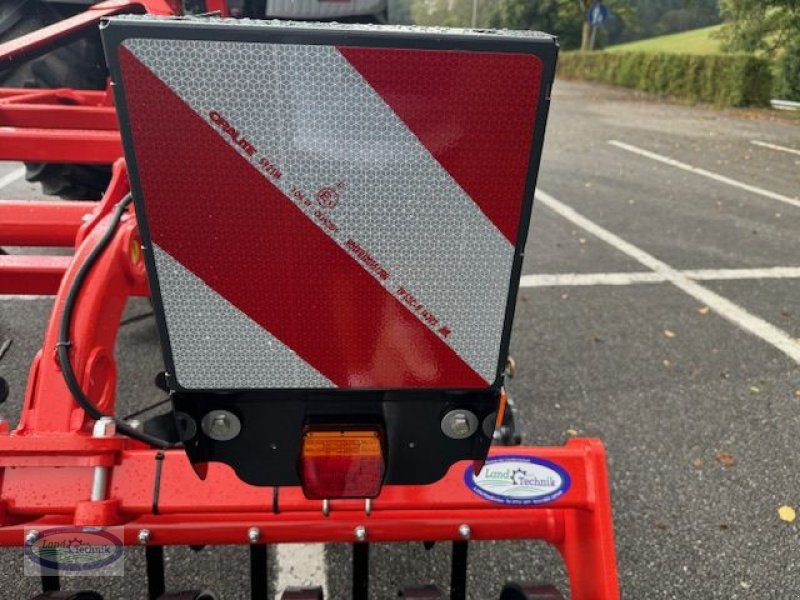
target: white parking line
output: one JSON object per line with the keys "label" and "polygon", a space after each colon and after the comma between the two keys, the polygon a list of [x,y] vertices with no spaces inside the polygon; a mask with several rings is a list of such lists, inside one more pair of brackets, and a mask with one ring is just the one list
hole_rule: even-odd
{"label": "white parking line", "polygon": [[535,274],[521,276],[520,283],[520,288],[570,286],[594,286],[598,285],[613,286],[618,286],[645,283],[660,283],[666,281],[665,277],[653,272],[622,272],[618,273],[585,273]]}
{"label": "white parking line", "polygon": [[15,169],[9,173],[1,177],[0,178],[0,190],[15,182],[25,176],[25,167],[20,167]]}
{"label": "white parking line", "polygon": [[324,597],[328,598],[327,579],[327,572],[324,551],[324,544],[278,544],[276,552],[277,575],[276,588],[277,594],[281,594],[289,586],[315,586],[319,585],[323,586]]}
{"label": "white parking line", "polygon": [[800,277],[800,267],[773,267],[769,268],[731,269],[715,269],[685,270],[680,272],[690,279],[699,280],[725,280],[748,279],[787,279]]}
{"label": "white parking line", "polygon": [[22,295],[4,294],[0,294],[0,302],[9,301],[17,301],[21,300],[28,301],[44,299],[53,301],[54,295]]}
{"label": "white parking line", "polygon": [[536,199],[566,219],[647,267],[686,293],[738,327],[761,339],[782,352],[796,362],[800,363],[800,344],[784,331],[754,315],[727,299],[703,286],[667,264],[580,214],[570,207],[541,190],[536,190]]}
{"label": "white parking line", "polygon": [[[587,286],[604,285],[613,286],[652,283],[661,283],[669,280],[665,276],[654,272],[614,272],[612,273],[576,273],[534,274],[522,276],[520,283],[521,288],[569,286]],[[731,269],[713,269],[685,270],[680,272],[689,279],[698,280],[735,280],[758,279],[783,279],[800,278],[800,267],[771,267],[767,268]]]}
{"label": "white parking line", "polygon": [[760,141],[758,140],[751,140],[751,143],[755,145],[775,150],[781,151],[798,155],[800,155],[800,150],[779,145]]}
{"label": "white parking line", "polygon": [[704,176],[711,179],[764,197],[783,202],[792,206],[800,208],[800,199],[790,197],[755,186],[741,182],[719,174],[697,167],[692,166],[686,163],[616,140],[609,140],[608,143],[613,146],[660,162],[689,172]]}

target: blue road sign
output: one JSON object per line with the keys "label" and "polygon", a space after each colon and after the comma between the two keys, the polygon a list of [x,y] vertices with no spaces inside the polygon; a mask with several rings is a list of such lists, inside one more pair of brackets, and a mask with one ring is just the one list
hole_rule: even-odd
{"label": "blue road sign", "polygon": [[602,3],[594,3],[589,9],[587,15],[587,19],[591,26],[596,28],[603,25],[607,21],[609,13],[607,6]]}

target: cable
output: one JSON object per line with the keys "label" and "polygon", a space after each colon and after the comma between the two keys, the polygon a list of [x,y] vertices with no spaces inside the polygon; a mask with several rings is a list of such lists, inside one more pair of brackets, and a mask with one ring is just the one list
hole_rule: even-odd
{"label": "cable", "polygon": [[121,327],[141,321],[154,316],[154,313],[151,311],[145,313],[133,316],[123,320],[120,323],[120,327]]}
{"label": "cable", "polygon": [[169,402],[171,402],[172,398],[168,397],[154,403],[122,417],[122,421],[127,421],[134,418],[138,417],[147,412],[155,409]]}
{"label": "cable", "polygon": [[[111,415],[105,415],[86,395],[77,380],[69,354],[69,349],[72,344],[70,340],[70,330],[73,311],[84,282],[96,261],[106,248],[113,238],[124,213],[132,200],[132,196],[128,193],[116,206],[107,230],[89,254],[84,262],[78,270],[67,294],[61,317],[59,333],[59,340],[56,345],[57,355],[65,382],[75,400],[90,417],[96,420]],[[127,436],[161,449],[169,449],[178,445],[137,430],[121,420],[113,416],[117,430]]]}

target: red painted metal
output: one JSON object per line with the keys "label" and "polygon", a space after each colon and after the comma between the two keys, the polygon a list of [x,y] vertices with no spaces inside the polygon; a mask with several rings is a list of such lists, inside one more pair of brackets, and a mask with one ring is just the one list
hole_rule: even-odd
{"label": "red painted metal", "polygon": [[56,291],[65,272],[71,261],[71,257],[51,256],[34,256],[0,255],[0,294],[52,294]]}
{"label": "red painted metal", "polygon": [[205,4],[206,6],[206,11],[210,13],[219,13],[220,16],[226,17],[230,16],[230,12],[227,0],[206,0]]}
{"label": "red painted metal", "polygon": [[15,160],[37,162],[54,162],[110,164],[123,155],[118,131],[21,128],[0,129],[0,137],[3,141],[0,151],[0,160]]}
{"label": "red painted metal", "polygon": [[106,104],[106,92],[78,92],[68,89],[40,90],[33,93],[29,90],[12,90],[0,88],[0,127],[47,129],[85,129],[114,131],[119,128],[114,107]]}
{"label": "red painted metal", "polygon": [[56,246],[73,247],[79,229],[83,223],[83,218],[94,209],[94,203],[82,202],[54,201],[45,202],[33,201],[1,201],[0,206],[0,246]]}

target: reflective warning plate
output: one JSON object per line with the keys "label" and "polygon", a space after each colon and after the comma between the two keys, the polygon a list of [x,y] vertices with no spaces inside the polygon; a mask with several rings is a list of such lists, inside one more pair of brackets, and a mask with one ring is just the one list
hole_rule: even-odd
{"label": "reflective warning plate", "polygon": [[293,388],[398,389],[402,388],[479,389],[495,385],[504,364],[538,164],[556,52],[554,39],[540,34],[431,30],[391,27],[125,17],[112,19],[102,32],[116,88],[123,138],[171,384],[182,391]]}

